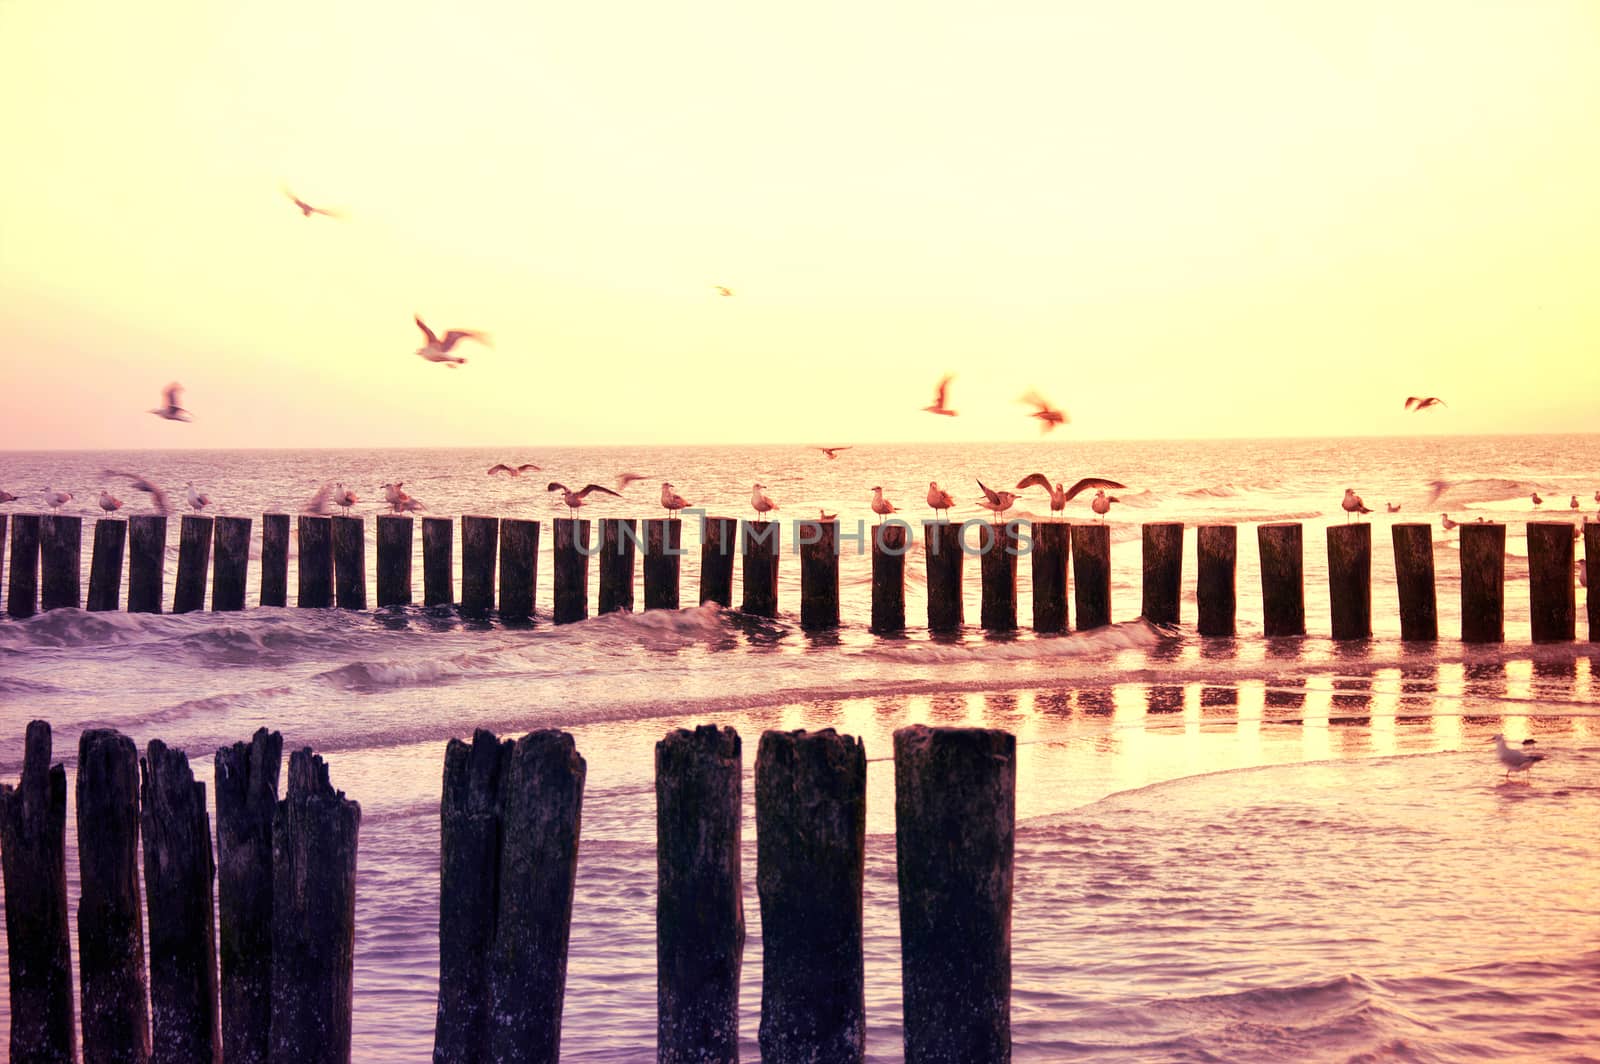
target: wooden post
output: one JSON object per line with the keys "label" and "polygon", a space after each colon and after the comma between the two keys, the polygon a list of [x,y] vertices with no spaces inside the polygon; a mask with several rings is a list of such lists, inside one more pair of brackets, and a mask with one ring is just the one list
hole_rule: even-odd
{"label": "wooden post", "polygon": [[763,954],[760,1035],[761,1058],[767,1064],[805,1064],[822,1061],[850,1064],[864,1060],[865,1024],[863,931],[863,899],[867,761],[861,739],[839,735],[832,728],[813,733],[766,731],[761,738],[755,769],[757,844],[757,886],[760,900]]}
{"label": "wooden post", "polygon": [[90,611],[116,611],[120,605],[123,562],[128,528],[127,522],[121,519],[103,518],[95,522],[87,606]]}
{"label": "wooden post", "polygon": [[289,515],[278,513],[263,514],[263,531],[261,561],[260,606],[287,607],[287,586],[289,531]]}
{"label": "wooden post", "polygon": [[748,614],[767,617],[776,617],[778,605],[778,578],[781,532],[781,524],[773,521],[744,521],[742,541],[743,567],[743,599],[741,609]]}
{"label": "wooden post", "polygon": [[703,519],[702,530],[700,604],[714,603],[725,608],[731,607],[735,553],[738,523],[734,518],[708,517]]}
{"label": "wooden post", "polygon": [[1470,643],[1498,643],[1504,640],[1504,550],[1506,529],[1503,524],[1462,523],[1459,528],[1460,537],[1462,641]]}
{"label": "wooden post", "polygon": [[128,518],[129,557],[128,588],[128,612],[133,613],[161,613],[163,607],[164,572],[167,519],[166,515],[133,515]]}
{"label": "wooden post", "polygon": [[1202,525],[1197,530],[1197,631],[1203,637],[1233,637],[1236,630],[1236,579],[1237,527],[1232,525]]}
{"label": "wooden post", "polygon": [[1033,626],[1037,633],[1061,633],[1069,630],[1068,587],[1068,562],[1071,539],[1071,525],[1063,520],[1037,521],[1032,527],[1033,545],[1031,556],[1033,607]]}
{"label": "wooden post", "polygon": [[7,611],[12,618],[30,618],[37,612],[40,551],[40,514],[15,514],[11,524],[10,552],[11,562],[7,599]]}
{"label": "wooden post", "polygon": [[1184,526],[1181,522],[1143,523],[1142,530],[1142,616],[1153,624],[1177,625],[1180,621],[1182,547]]}
{"label": "wooden post", "polygon": [[986,545],[980,557],[981,595],[980,622],[985,631],[1010,632],[1017,628],[1017,561],[1020,540],[1016,521],[985,525]]}
{"label": "wooden post", "polygon": [[1263,632],[1268,637],[1305,635],[1302,527],[1299,523],[1275,523],[1258,525],[1258,543],[1263,594]]}
{"label": "wooden post", "polygon": [[134,741],[113,730],[89,729],[80,734],[76,784],[76,813],[81,892],[78,913],[79,960],[84,1064],[141,1064],[150,1057],[150,1041],[139,869],[139,760]]}
{"label": "wooden post", "polygon": [[41,586],[40,591],[40,608],[46,612],[62,608],[77,608],[81,605],[80,586],[81,554],[81,518],[76,515],[43,514],[40,521]]}
{"label": "wooden post", "polygon": [[376,603],[378,608],[411,605],[413,600],[412,580],[414,521],[409,515],[386,514],[376,517],[377,544]]}
{"label": "wooden post", "polygon": [[0,585],[3,585],[3,580],[5,573],[5,544],[7,536],[9,515],[0,513]]}
{"label": "wooden post", "polygon": [[1568,522],[1529,522],[1526,526],[1528,549],[1531,638],[1535,642],[1574,641],[1576,624],[1573,526]]}
{"label": "wooden post", "polygon": [[[678,609],[680,604],[680,560],[682,525],[681,520],[674,519],[646,519],[645,524],[646,539],[643,566],[645,609]],[[632,568],[632,549],[631,544],[629,548],[628,569],[630,580]],[[631,604],[631,588],[629,598]]]}
{"label": "wooden post", "polygon": [[[499,523],[499,615],[502,621],[526,621],[534,616],[537,562],[540,525],[534,520],[505,518]],[[559,576],[560,566],[558,562],[555,569]],[[557,542],[559,547],[560,537],[558,529]]]}
{"label": "wooden post", "polygon": [[367,593],[365,579],[364,518],[339,515],[331,518],[336,605],[342,609],[365,610],[367,603]]}
{"label": "wooden post", "polygon": [[300,515],[298,519],[299,554],[298,559],[298,589],[297,606],[303,608],[331,608],[333,600],[332,522],[330,516]]}
{"label": "wooden post", "polygon": [[881,634],[901,633],[905,627],[905,557],[910,548],[908,542],[909,526],[899,519],[892,519],[873,527],[872,570],[872,608],[871,631]]}
{"label": "wooden post", "polygon": [[946,521],[925,521],[924,528],[928,607],[928,630],[933,633],[959,632],[964,622],[964,605],[962,589],[962,565],[964,554],[962,539],[963,526]]}
{"label": "wooden post", "polygon": [[1392,528],[1397,589],[1400,609],[1401,637],[1403,641],[1437,641],[1438,632],[1434,556],[1431,534],[1432,526],[1425,523],[1396,523]]}
{"label": "wooden post", "polygon": [[[634,605],[634,581],[637,522],[632,519],[605,518],[600,521],[601,547],[597,612],[601,615],[612,612],[632,612]],[[677,608],[677,557],[672,557],[672,608]],[[650,592],[649,565],[646,561],[646,600],[648,609]],[[674,547],[679,540],[680,526],[673,539]]]}
{"label": "wooden post", "polygon": [[731,1064],[738,1061],[738,991],[745,931],[741,891],[741,740],[734,729],[703,725],[692,731],[678,729],[657,743],[655,756],[658,840],[657,948],[658,960],[658,1064]]}
{"label": "wooden post", "polygon": [[212,610],[217,611],[239,611],[245,608],[252,520],[246,517],[217,516],[214,520],[214,550],[212,588]]}
{"label": "wooden post", "polygon": [[1588,637],[1590,642],[1600,642],[1600,595],[1595,594],[1595,585],[1600,579],[1600,522],[1585,521],[1583,528],[1585,549],[1585,567],[1588,578],[1588,589],[1586,593],[1586,607],[1588,626]]}
{"label": "wooden post", "polygon": [[66,780],[63,765],[51,765],[51,729],[46,721],[33,721],[27,725],[21,778],[18,786],[0,785],[0,867],[3,871],[10,1010],[10,1064],[73,1064],[77,1056],[69,938],[65,854]]}
{"label": "wooden post", "polygon": [[178,614],[202,610],[205,605],[207,571],[209,567],[213,532],[213,519],[207,516],[190,514],[181,517],[178,568],[172,613]]}
{"label": "wooden post", "polygon": [[168,748],[159,740],[151,740],[142,763],[140,805],[146,893],[149,917],[152,1064],[174,1064],[216,1060],[220,1047],[213,897],[214,866],[205,785],[195,781],[185,752]]}
{"label": "wooden post", "polygon": [[1105,523],[1080,523],[1073,527],[1071,538],[1074,596],[1078,618],[1077,629],[1083,631],[1109,625],[1111,620],[1110,528]]}
{"label": "wooden post", "polygon": [[424,588],[424,608],[447,607],[454,605],[453,556],[453,540],[454,522],[447,518],[424,517],[422,521]]}
{"label": "wooden post", "polygon": [[901,931],[905,1061],[909,1064],[1010,1061],[1011,932],[1016,764],[1015,737],[999,730],[912,726],[895,731],[896,840]]}
{"label": "wooden post", "polygon": [[553,621],[558,625],[584,620],[588,615],[588,561],[590,541],[590,522],[582,519],[556,519],[554,523],[554,549],[553,553],[554,597]]}
{"label": "wooden post", "polygon": [[1371,638],[1371,525],[1363,521],[1352,524],[1330,525],[1326,529],[1332,639],[1337,640],[1357,640]]}
{"label": "wooden post", "polygon": [[800,556],[801,596],[801,628],[808,631],[836,629],[839,625],[839,527],[837,521],[808,521],[800,522],[797,534]]}
{"label": "wooden post", "polygon": [[282,744],[281,734],[258,728],[249,743],[237,742],[215,754],[215,783],[220,972],[220,1008],[223,1060],[229,1064],[267,1064],[272,1003],[273,818],[278,799]]}
{"label": "wooden post", "polygon": [[348,1064],[351,1053],[355,879],[360,806],[332,788],[325,763],[307,748],[291,753],[286,798],[277,804],[272,821],[272,965],[269,1064]]}
{"label": "wooden post", "polygon": [[494,608],[494,583],[497,539],[499,531],[498,518],[483,516],[463,516],[461,520],[462,536],[462,588],[459,608],[462,616],[477,619],[487,618]]}

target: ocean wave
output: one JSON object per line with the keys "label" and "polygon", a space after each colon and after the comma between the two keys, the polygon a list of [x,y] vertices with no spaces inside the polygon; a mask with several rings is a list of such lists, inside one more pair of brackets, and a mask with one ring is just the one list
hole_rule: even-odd
{"label": "ocean wave", "polygon": [[1447,509],[1450,505],[1460,506],[1470,503],[1506,501],[1521,498],[1527,498],[1538,486],[1527,481],[1499,478],[1475,478],[1459,480],[1437,480],[1431,483],[1432,489],[1427,506],[1432,509]]}
{"label": "ocean wave", "polygon": [[1003,642],[971,642],[885,643],[869,647],[861,653],[870,659],[901,664],[981,663],[991,661],[1044,660],[1113,653],[1125,650],[1147,648],[1178,638],[1141,618],[1059,637]]}
{"label": "ocean wave", "polygon": [[161,620],[160,615],[113,612],[90,612],[82,609],[67,608],[48,611],[0,627],[0,648],[18,650],[135,642],[148,637],[151,631]]}

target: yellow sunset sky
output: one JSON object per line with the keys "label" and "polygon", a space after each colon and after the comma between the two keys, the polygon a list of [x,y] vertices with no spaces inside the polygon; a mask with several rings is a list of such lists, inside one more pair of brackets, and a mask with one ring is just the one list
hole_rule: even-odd
{"label": "yellow sunset sky", "polygon": [[[1600,5],[1591,0],[1354,2],[724,3],[455,3],[0,0],[5,163],[0,168],[0,449],[1034,439],[1037,429],[1016,397],[1035,386],[1073,416],[1057,438],[1589,431],[1600,379]],[[413,310],[439,328],[478,327],[495,338],[458,371],[417,359]],[[194,424],[168,423],[148,415],[166,381],[182,381]],[[946,370],[958,419],[919,413]],[[348,217],[303,219],[282,194],[283,185]],[[1405,415],[1403,397],[1443,395],[1449,409]]]}

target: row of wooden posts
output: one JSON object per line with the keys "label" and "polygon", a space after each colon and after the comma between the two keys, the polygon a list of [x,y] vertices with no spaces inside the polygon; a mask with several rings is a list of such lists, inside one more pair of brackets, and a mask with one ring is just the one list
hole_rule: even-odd
{"label": "row of wooden posts", "polygon": [[[976,527],[982,589],[981,625],[992,632],[1017,629],[1018,558],[1026,553],[1032,568],[1033,628],[1046,634],[1069,630],[1068,558],[1078,630],[1111,624],[1110,529],[1105,524],[940,522],[923,525],[930,632],[956,631],[965,624],[961,577],[971,528]],[[646,519],[642,542],[633,519],[602,519],[597,547],[588,520],[554,520],[553,621],[559,625],[588,617],[589,556],[599,555],[598,613],[633,610],[636,548],[642,546],[644,609],[679,608],[682,522]],[[452,561],[454,522],[445,518],[422,518],[424,607],[457,607],[464,617],[522,621],[533,617],[540,529],[538,521],[464,515],[461,519],[461,596],[455,600]],[[14,617],[80,604],[81,518],[20,514],[11,516],[7,611]],[[735,550],[743,557],[743,612],[768,618],[777,614],[781,527],[775,522],[742,522],[716,516],[703,521],[699,602],[732,606]],[[87,600],[88,610],[118,609],[126,544],[128,611],[162,611],[167,519],[161,515],[97,521]],[[212,573],[211,610],[240,610],[245,604],[252,521],[248,518],[185,515],[181,524],[174,613],[204,609],[208,566]],[[365,523],[360,517],[299,516],[298,607],[366,609]],[[1574,540],[1569,522],[1528,523],[1531,637],[1540,642],[1575,639]],[[1460,526],[1462,640],[1469,642],[1503,641],[1506,525],[1476,523]],[[1359,523],[1326,528],[1332,637],[1363,640],[1371,635],[1372,525]],[[1265,636],[1306,634],[1301,524],[1258,525]],[[1392,525],[1402,639],[1436,640],[1438,633],[1432,528],[1425,523]],[[1197,529],[1197,628],[1202,636],[1235,634],[1237,526],[1208,524]],[[839,524],[799,521],[802,628],[821,631],[839,626]],[[1184,526],[1178,523],[1143,524],[1142,617],[1159,624],[1179,623]],[[905,571],[911,526],[893,521],[872,528],[872,631],[889,634],[906,628]],[[386,515],[377,517],[377,607],[412,605],[413,518]],[[289,514],[266,514],[263,519],[259,601],[264,606],[288,605]],[[1600,557],[1600,524],[1585,523],[1584,543],[1590,572]],[[1589,598],[1589,638],[1598,635],[1596,599]],[[0,543],[5,537],[7,515],[0,515]]]}
{"label": "row of wooden posts", "polygon": [[[81,734],[75,796],[81,893],[77,919],[83,1063],[347,1064],[351,1054],[355,877],[360,807],[332,788],[325,764],[308,749],[291,753],[286,796],[278,799],[282,738],[265,730],[216,753],[216,863],[204,790],[183,753],[152,740],[141,760],[131,739],[108,729]],[[514,741],[482,731],[446,747],[442,800],[436,1064],[558,1061],[586,766],[569,733],[541,729]],[[906,1061],[916,1063],[1009,1061],[1015,739],[1005,731],[915,726],[894,733],[895,803]],[[860,1062],[865,1050],[863,915],[867,759],[861,740],[829,730],[764,733],[755,761],[756,857],[763,944],[760,1047],[767,1062]],[[717,1064],[739,1060],[739,987],[744,943],[741,740],[736,730],[709,725],[669,733],[656,747],[658,1062]],[[51,760],[50,725],[29,724],[21,783],[0,788],[0,814],[10,986],[11,1064],[70,1064],[77,1053],[65,869],[66,776]],[[145,904],[141,906],[138,851],[142,836]],[[149,969],[141,927],[148,916]]]}

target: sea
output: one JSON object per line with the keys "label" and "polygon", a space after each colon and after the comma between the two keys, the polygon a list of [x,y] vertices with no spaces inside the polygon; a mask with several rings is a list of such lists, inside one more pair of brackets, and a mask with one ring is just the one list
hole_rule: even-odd
{"label": "sea", "polygon": [[[81,730],[101,726],[184,749],[208,783],[215,750],[266,726],[326,756],[334,784],[362,805],[356,910],[354,1060],[429,1060],[437,993],[439,803],[445,742],[484,726],[506,736],[553,726],[571,731],[588,766],[562,1038],[564,1061],[652,1061],[655,1030],[653,744],[670,729],[712,722],[739,730],[745,759],[743,1058],[757,1060],[762,964],[751,771],[763,730],[831,727],[863,738],[869,759],[865,907],[868,1059],[903,1059],[891,735],[910,723],[1004,728],[1018,737],[1012,1026],[1016,1061],[1600,1061],[1600,674],[1578,586],[1578,642],[1534,645],[1529,637],[1526,520],[1591,520],[1600,506],[1600,435],[1540,436],[858,445],[830,460],[808,446],[0,453],[0,486],[23,497],[7,511],[37,512],[45,486],[75,494],[66,511],[95,517],[102,487],[147,513],[148,499],[103,471],[134,471],[166,487],[178,507],[190,481],[223,513],[257,517],[264,512],[298,512],[323,483],[342,483],[359,494],[358,515],[383,511],[382,483],[397,481],[433,515],[565,516],[548,483],[612,485],[624,471],[644,475],[619,498],[592,493],[582,516],[656,517],[662,480],[710,514],[748,518],[751,484],[763,483],[785,522],[836,512],[846,535],[872,527],[871,488],[879,485],[920,538],[930,480],[954,494],[956,520],[981,519],[978,482],[1010,489],[1025,475],[1112,478],[1112,626],[1051,637],[1030,633],[1029,558],[1019,559],[1019,633],[930,636],[920,544],[906,564],[908,632],[892,639],[870,634],[870,539],[843,539],[839,631],[802,632],[794,527],[784,525],[776,620],[698,605],[698,525],[684,522],[683,609],[610,615],[552,626],[550,530],[541,538],[535,623],[513,627],[414,608],[360,611],[254,608],[236,614],[136,615],[65,610],[0,624],[0,779],[19,776],[25,722],[47,719],[70,777]],[[1347,487],[1364,496],[1374,525],[1372,640],[1331,641],[1323,528],[1349,520],[1339,503]],[[1459,541],[1442,516],[1507,523],[1505,643],[1461,644]],[[1264,639],[1254,525],[1284,520],[1305,525],[1306,638]],[[1433,525],[1441,641],[1402,644],[1388,525],[1401,519]],[[1238,523],[1238,637],[1202,640],[1195,633],[1194,527]],[[1186,524],[1181,623],[1162,628],[1140,620],[1140,523],[1160,520]],[[1498,733],[1546,754],[1527,779],[1506,780],[1490,739]],[[542,471],[514,479],[484,473],[495,462],[536,462]],[[1049,518],[1046,496],[1032,489],[1010,516]],[[966,564],[966,617],[978,619],[978,565]],[[69,887],[76,907],[75,829],[69,807]],[[1068,504],[1068,519],[1094,521],[1086,494]],[[167,601],[176,567],[176,534],[169,534]],[[11,1018],[0,994],[0,1038]]]}

